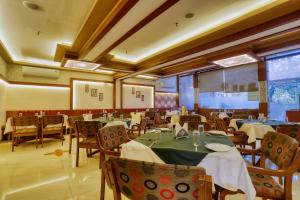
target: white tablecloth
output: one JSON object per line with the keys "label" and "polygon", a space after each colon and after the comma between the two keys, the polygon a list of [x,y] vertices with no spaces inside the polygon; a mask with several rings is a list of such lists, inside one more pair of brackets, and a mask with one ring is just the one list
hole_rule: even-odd
{"label": "white tablecloth", "polygon": [[103,127],[106,127],[118,125],[124,125],[125,129],[128,129],[129,128],[127,123],[123,121],[111,121],[107,122],[107,124]]}
{"label": "white tablecloth", "polygon": [[[9,117],[6,122],[4,133],[5,134],[7,134],[13,131],[13,129],[11,123],[12,117]],[[67,128],[69,128],[68,117],[67,115],[63,115],[64,119],[64,121],[63,125]],[[41,117],[40,115],[39,117]]]}
{"label": "white tablecloth", "polygon": [[256,139],[263,139],[264,136],[267,132],[272,131],[276,131],[269,125],[265,125],[261,123],[245,123],[238,129],[236,122],[237,121],[242,119],[231,119],[229,126],[232,127],[234,127],[236,130],[243,131],[248,135],[248,143],[251,143],[256,141]]}
{"label": "white tablecloth", "polygon": [[166,111],[165,117],[167,118],[168,117],[172,117],[174,115],[178,115],[179,113],[179,111]]}
{"label": "white tablecloth", "polygon": [[[253,200],[256,196],[256,192],[252,183],[248,172],[246,167],[246,163],[236,148],[232,148],[232,150],[227,152],[220,152],[210,153],[197,165],[205,168],[208,175],[211,175],[213,178],[214,183],[215,183],[222,187],[235,191],[238,189],[242,190],[246,195],[249,200]],[[121,157],[124,158],[138,160],[143,161],[160,163],[164,163],[150,148],[133,140],[122,145],[121,153]]]}

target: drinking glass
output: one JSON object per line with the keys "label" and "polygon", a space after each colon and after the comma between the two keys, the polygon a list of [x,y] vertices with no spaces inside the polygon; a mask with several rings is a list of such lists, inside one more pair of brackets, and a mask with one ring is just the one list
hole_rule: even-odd
{"label": "drinking glass", "polygon": [[200,132],[198,131],[194,131],[193,134],[193,144],[195,148],[195,151],[197,151],[197,148],[200,144]]}
{"label": "drinking glass", "polygon": [[198,131],[201,133],[205,132],[204,131],[204,127],[203,124],[200,124],[198,127]]}

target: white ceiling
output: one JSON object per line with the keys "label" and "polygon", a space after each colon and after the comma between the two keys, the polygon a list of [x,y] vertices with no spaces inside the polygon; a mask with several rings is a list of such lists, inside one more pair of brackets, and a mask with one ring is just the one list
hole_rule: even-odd
{"label": "white ceiling", "polygon": [[[152,21],[140,30],[118,46],[110,52],[114,57],[114,59],[132,63],[136,63],[182,43],[200,36],[217,27],[240,17],[248,13],[276,1],[274,0],[181,0]],[[133,9],[105,36],[107,37],[100,41],[86,58],[88,60],[94,60],[103,50],[109,46],[107,40],[122,36],[121,32],[116,27],[127,27],[133,24],[132,19],[126,16],[131,15],[140,20],[150,11],[149,6],[143,6],[139,13]],[[189,19],[185,18],[186,13],[194,13],[194,17]],[[136,5],[146,4],[149,1],[143,0]],[[155,4],[162,3],[156,0]],[[177,22],[179,26],[175,26]],[[154,9],[155,5],[151,8]]]}
{"label": "white ceiling", "polygon": [[7,49],[15,61],[24,61],[41,64],[59,65],[60,64],[52,61],[54,56],[57,43],[61,43],[72,44],[90,10],[91,10],[96,0],[31,0],[31,2],[38,4],[42,9],[37,11],[26,8],[22,5],[23,0],[0,0],[0,39]]}

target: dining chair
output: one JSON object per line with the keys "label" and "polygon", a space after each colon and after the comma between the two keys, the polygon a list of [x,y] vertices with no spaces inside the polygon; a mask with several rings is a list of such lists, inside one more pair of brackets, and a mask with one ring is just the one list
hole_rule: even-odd
{"label": "dining chair", "polygon": [[68,128],[69,132],[69,154],[71,154],[72,146],[72,142],[73,138],[76,138],[76,131],[75,122],[78,121],[84,121],[84,119],[82,115],[78,115],[80,116],[72,116],[68,117],[69,129]]}
{"label": "dining chair", "polygon": [[194,130],[198,130],[198,127],[201,123],[201,116],[199,115],[181,115],[179,121],[179,123],[183,125],[184,123],[188,123],[188,130],[192,131]]}
{"label": "dining chair", "polygon": [[277,132],[285,134],[295,139],[300,143],[300,125],[298,124],[282,124],[278,126],[277,125],[276,132]]}
{"label": "dining chair", "polygon": [[90,152],[90,150],[95,149],[99,151],[99,147],[97,141],[96,136],[99,131],[100,127],[100,122],[98,121],[77,121],[75,122],[76,130],[76,141],[77,145],[76,150],[76,167],[80,166],[79,165],[79,152],[80,148],[82,148],[86,149],[87,155],[88,157],[97,152]]}
{"label": "dining chair", "polygon": [[155,127],[158,128],[166,128],[168,127],[168,123],[167,120],[161,118],[163,117],[159,114],[161,113],[156,113],[154,120],[155,120]]}
{"label": "dining chair", "polygon": [[105,113],[95,113],[92,115],[92,119],[96,119],[104,116],[102,115]]}
{"label": "dining chair", "polygon": [[18,145],[20,143],[20,139],[23,137],[27,137],[31,136],[35,137],[36,149],[38,146],[38,138],[39,134],[38,129],[39,124],[37,116],[23,116],[19,117],[12,117],[11,122],[13,128],[12,135],[12,152],[14,151],[14,147]]}
{"label": "dining chair", "polygon": [[134,139],[140,136],[142,133],[145,134],[147,129],[147,119],[145,118],[141,118],[140,123],[135,125],[131,125],[133,126],[129,129],[127,129],[127,133],[129,138],[132,139]]}
{"label": "dining chair", "polygon": [[51,136],[51,138],[57,138],[61,140],[63,146],[64,137],[63,134],[63,125],[64,119],[62,115],[49,115],[47,116],[42,116],[41,121],[41,144],[43,148],[43,140],[45,136]]}
{"label": "dining chair", "polygon": [[[260,167],[248,166],[248,171],[256,191],[256,196],[265,199],[269,199],[292,200],[292,177],[294,173],[299,169],[300,165],[300,154],[299,143],[295,139],[283,134],[275,132],[268,132],[264,137],[261,149],[243,149],[244,153],[256,154],[260,151],[261,156]],[[236,193],[225,189],[221,189],[220,195],[220,199],[224,200],[226,195]],[[266,168],[266,161],[267,159],[276,165],[279,169],[270,169]],[[284,177],[284,182],[281,186],[273,177]]]}
{"label": "dining chair", "polygon": [[153,200],[164,199],[193,200],[212,200],[212,178],[206,174],[205,169],[201,167],[153,163],[119,158],[110,158],[109,160],[105,161],[102,169],[107,181],[108,186],[113,190],[114,200],[121,200],[121,194],[125,195],[128,199],[149,199]]}
{"label": "dining chair", "polygon": [[[120,145],[129,141],[128,135],[127,135],[125,127],[122,125],[116,125],[114,126],[110,126],[101,128],[97,135],[98,148],[100,149],[100,168],[102,168],[104,162],[106,157],[113,156],[119,157],[120,155]],[[100,200],[104,200],[105,190],[105,177],[102,173],[101,178],[101,187]]]}
{"label": "dining chair", "polygon": [[[228,124],[222,119],[218,118],[215,119],[216,125],[216,129],[222,131],[223,131],[227,134],[231,135],[229,138],[234,144],[235,145],[240,147],[240,149],[249,146],[253,149],[257,148],[256,147],[256,142],[250,143],[248,143],[248,138],[247,134],[243,131],[236,131],[234,127],[230,127],[226,125]],[[257,156],[252,154],[252,163],[254,166],[256,157]]]}
{"label": "dining chair", "polygon": [[147,118],[147,124],[148,128],[152,128],[155,127],[155,118],[156,112],[154,111],[146,111],[145,114],[145,118]]}

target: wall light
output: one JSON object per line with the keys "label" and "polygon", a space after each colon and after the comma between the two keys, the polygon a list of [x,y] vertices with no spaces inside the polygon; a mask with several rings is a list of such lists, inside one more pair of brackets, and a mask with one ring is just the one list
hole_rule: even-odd
{"label": "wall light", "polygon": [[97,69],[94,71],[107,74],[113,74],[116,72],[109,70]]}
{"label": "wall light", "polygon": [[229,67],[241,65],[250,63],[257,62],[257,60],[249,55],[247,54],[243,54],[241,55],[235,56],[224,59],[213,61],[213,63],[224,67]]}

